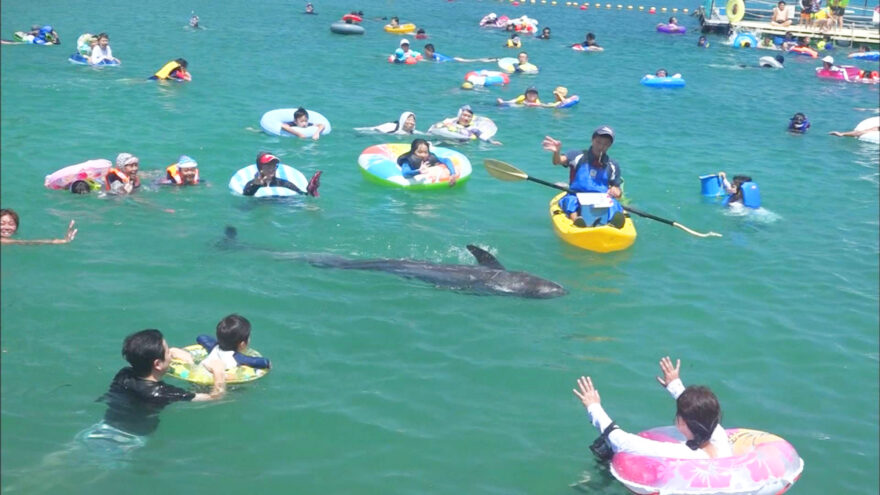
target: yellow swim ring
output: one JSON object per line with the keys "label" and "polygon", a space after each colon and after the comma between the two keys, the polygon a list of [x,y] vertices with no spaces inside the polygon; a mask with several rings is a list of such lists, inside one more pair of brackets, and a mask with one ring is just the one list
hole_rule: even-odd
{"label": "yellow swim ring", "polygon": [[[175,360],[170,363],[168,374],[176,378],[201,385],[213,385],[213,375],[198,364],[209,354],[202,345],[197,344],[182,348],[191,354],[195,362],[194,365]],[[255,380],[267,374],[270,369],[258,369],[248,366],[240,365],[226,371],[226,384],[237,384]],[[261,358],[261,353],[249,348],[244,354]]]}
{"label": "yellow swim ring", "polygon": [[731,23],[736,23],[740,22],[743,18],[745,13],[745,6],[743,0],[728,0],[726,6],[726,10],[728,18]]}
{"label": "yellow swim ring", "polygon": [[406,24],[402,24],[396,27],[389,25],[384,25],[384,30],[387,32],[397,34],[404,34],[414,32],[416,28],[415,24],[409,23]]}

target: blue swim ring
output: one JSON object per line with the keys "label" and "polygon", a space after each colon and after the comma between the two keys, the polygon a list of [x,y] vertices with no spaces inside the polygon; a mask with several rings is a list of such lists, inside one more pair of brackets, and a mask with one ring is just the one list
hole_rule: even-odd
{"label": "blue swim ring", "polygon": [[739,33],[734,38],[732,44],[733,48],[739,48],[746,47],[746,43],[748,43],[748,47],[755,48],[758,46],[758,39],[754,34],[750,33]]}
{"label": "blue swim ring", "polygon": [[[251,164],[237,171],[229,181],[229,189],[233,192],[239,195],[243,195],[243,190],[246,184],[255,177],[259,169],[255,164]],[[276,172],[276,176],[289,181],[296,185],[302,191],[306,191],[308,182],[304,175],[293,167],[283,164],[279,164]],[[254,197],[275,197],[296,196],[301,194],[293,190],[283,187],[261,187],[254,195]]]}
{"label": "blue swim ring", "polygon": [[849,58],[855,59],[876,61],[880,60],[880,51],[871,51],[867,52],[859,52],[848,55]]}
{"label": "blue swim ring", "polygon": [[647,75],[640,80],[641,84],[650,87],[680,88],[685,86],[685,80],[680,77],[651,77]]}
{"label": "blue swim ring", "polygon": [[81,65],[106,66],[117,66],[121,64],[116,61],[103,60],[97,64],[89,64],[88,58],[79,53],[75,53],[69,57],[68,61],[74,64]]}
{"label": "blue swim ring", "polygon": [[[295,108],[282,108],[280,109],[270,110],[263,115],[260,121],[261,128],[267,133],[273,135],[287,137],[297,137],[281,129],[281,123],[293,122],[293,115],[297,109]],[[309,122],[313,124],[324,124],[324,130],[320,133],[325,136],[331,132],[331,126],[328,120],[321,114],[315,111],[307,110],[309,118]],[[304,129],[304,132],[308,133],[306,137],[312,137],[317,130],[317,126],[310,126]]]}

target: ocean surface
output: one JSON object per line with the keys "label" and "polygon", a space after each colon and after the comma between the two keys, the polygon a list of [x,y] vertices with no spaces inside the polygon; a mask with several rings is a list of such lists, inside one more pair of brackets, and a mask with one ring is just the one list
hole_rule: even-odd
{"label": "ocean surface", "polygon": [[[550,494],[627,492],[591,455],[588,446],[598,434],[571,390],[581,374],[592,375],[609,415],[630,432],[671,423],[676,406],[655,381],[660,356],[681,358],[684,383],[710,385],[722,402],[724,426],[753,428],[780,434],[795,446],[806,466],[793,494],[877,494],[878,483],[878,292],[878,182],[878,146],[828,135],[877,114],[878,86],[827,82],[814,76],[817,60],[787,55],[784,71],[757,69],[758,57],[775,53],[726,47],[713,35],[709,49],[697,49],[697,18],[677,12],[688,33],[679,37],[654,32],[670,14],[611,9],[463,0],[315,1],[317,16],[302,15],[305,1],[94,2],[52,0],[0,3],[0,33],[5,38],[34,24],[51,23],[61,35],[62,46],[2,45],[0,109],[2,205],[21,214],[20,239],[60,237],[71,218],[80,230],[73,244],[58,246],[4,246],[0,257],[2,494],[147,494],[171,490],[193,493]],[[144,328],[160,328],[171,345],[188,345],[234,311],[253,323],[252,344],[275,364],[265,379],[232,389],[220,403],[171,405],[145,447],[116,459],[85,452],[74,436],[101,419],[106,406],[96,401],[125,362],[119,353],[124,336]],[[620,162],[630,206],[723,238],[698,238],[661,223],[634,216],[639,239],[627,251],[597,255],[563,243],[551,229],[546,205],[556,191],[532,182],[500,182],[484,171],[484,158],[502,159],[545,181],[568,179],[540,146],[545,134],[561,140],[565,149],[586,147],[593,129],[606,123],[617,131],[610,155]],[[363,179],[356,161],[363,148],[395,138],[359,135],[352,129],[394,120],[405,110],[415,111],[419,131],[456,112],[463,103],[497,122],[499,146],[477,143],[456,146],[475,166],[471,181],[452,190],[416,192],[381,187]],[[253,248],[357,258],[409,258],[441,263],[473,264],[466,244],[484,246],[505,266],[553,280],[568,288],[568,296],[546,300],[464,294],[383,273],[325,269]],[[401,37],[383,32],[384,16],[423,26],[440,54],[470,58],[516,56],[503,46],[506,33],[477,28],[479,18],[490,12],[532,16],[553,30],[549,42],[525,38],[525,48],[541,73],[512,77],[509,87],[466,91],[458,87],[467,71],[496,68],[493,63],[387,64]],[[130,198],[79,196],[42,187],[44,176],[64,166],[125,151],[140,156],[142,177],[155,178],[182,153],[197,159],[206,186],[182,189],[147,187]],[[323,170],[321,197],[271,201],[233,196],[225,184],[261,150],[269,150],[308,175]],[[719,171],[751,175],[761,188],[764,210],[743,217],[701,197],[698,176]],[[316,142],[270,136],[260,131],[259,118],[267,110],[301,105],[326,115],[334,131]],[[118,68],[95,69],[67,63],[78,34],[107,31]],[[559,84],[580,96],[580,104],[566,110],[497,108],[495,98],[512,98],[534,84],[545,100]],[[160,84],[145,79],[170,59],[187,58],[193,82]],[[660,90],[642,87],[639,78],[661,67],[684,75],[686,89]],[[365,10],[365,36],[335,36],[328,25],[353,8]],[[566,47],[594,31],[605,53],[580,53]],[[243,249],[219,250],[216,245],[227,225],[237,227]],[[785,130],[794,112],[805,112],[813,126],[803,136]],[[673,0],[655,7],[694,9],[692,2]],[[186,27],[190,12],[199,14],[203,30]],[[838,47],[833,54],[840,64],[848,50]]]}

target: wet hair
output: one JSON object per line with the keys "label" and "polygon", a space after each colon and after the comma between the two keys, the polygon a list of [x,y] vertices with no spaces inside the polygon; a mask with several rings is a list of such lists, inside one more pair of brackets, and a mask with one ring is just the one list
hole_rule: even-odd
{"label": "wet hair", "polygon": [[179,65],[185,69],[188,68],[188,62],[183,58],[179,58],[175,60]]}
{"label": "wet hair", "polygon": [[17,229],[20,227],[19,216],[14,210],[10,209],[0,209],[0,217],[9,215],[15,223]]}
{"label": "wet hair", "polygon": [[294,117],[294,122],[300,118],[300,117],[304,116],[308,117],[308,113],[307,110],[302,107],[300,107],[294,112],[293,119]]}
{"label": "wet hair", "polygon": [[595,40],[595,34],[591,32],[588,32],[586,35],[586,40]]}
{"label": "wet hair", "polygon": [[399,24],[399,18],[396,16],[394,16],[389,20],[393,21],[397,21]]}
{"label": "wet hair", "polygon": [[222,319],[218,324],[216,328],[216,336],[220,349],[224,351],[236,351],[240,343],[248,341],[251,330],[251,324],[247,319],[237,314],[231,314]]}
{"label": "wet hair", "polygon": [[424,46],[425,51],[426,50],[429,50],[434,51],[435,49],[434,45],[430,43],[429,43]]}
{"label": "wet hair", "polygon": [[676,20],[677,19],[673,16],[674,17],[670,17],[668,21],[669,24],[674,24]]}
{"label": "wet hair", "polygon": [[781,54],[777,54],[775,57],[775,60],[781,64],[785,63],[784,62],[784,58]]}
{"label": "wet hair", "polygon": [[88,182],[84,180],[76,180],[70,185],[70,189],[71,193],[76,194],[88,194],[91,192],[91,188]]}
{"label": "wet hair", "polygon": [[109,40],[109,35],[105,32],[100,32],[95,38],[98,40],[102,39],[100,38],[105,38]]}
{"label": "wet hair", "polygon": [[417,138],[412,141],[411,146],[410,153],[415,153],[417,150],[421,145],[425,145],[428,149],[430,152],[430,146],[427,140],[421,138]]}
{"label": "wet hair", "polygon": [[133,369],[136,375],[144,377],[149,375],[154,363],[156,359],[164,360],[165,356],[165,350],[163,344],[164,337],[160,331],[156,329],[145,329],[127,336],[123,342],[122,355],[129,363]]}
{"label": "wet hair", "polygon": [[688,386],[677,399],[677,415],[687,426],[695,438],[686,442],[687,446],[695,451],[708,442],[716,426],[720,423],[721,415],[720,405],[715,395],[707,386]]}
{"label": "wet hair", "polygon": [[659,77],[666,77],[664,76],[659,76],[660,72],[662,72],[668,75],[668,71],[664,68],[661,68],[657,70],[655,74],[656,75]]}
{"label": "wet hair", "polygon": [[421,28],[420,27],[417,31],[417,34],[425,34],[425,30]]}
{"label": "wet hair", "polygon": [[548,27],[544,27],[542,31],[547,33],[551,32],[551,29]]}

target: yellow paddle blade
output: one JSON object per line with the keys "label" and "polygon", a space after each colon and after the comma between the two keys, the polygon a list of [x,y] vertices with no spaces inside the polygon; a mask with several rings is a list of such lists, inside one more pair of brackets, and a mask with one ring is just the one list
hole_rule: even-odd
{"label": "yellow paddle blade", "polygon": [[527,180],[528,176],[526,173],[511,165],[505,162],[493,159],[484,159],[484,165],[491,176],[503,181],[514,181]]}

